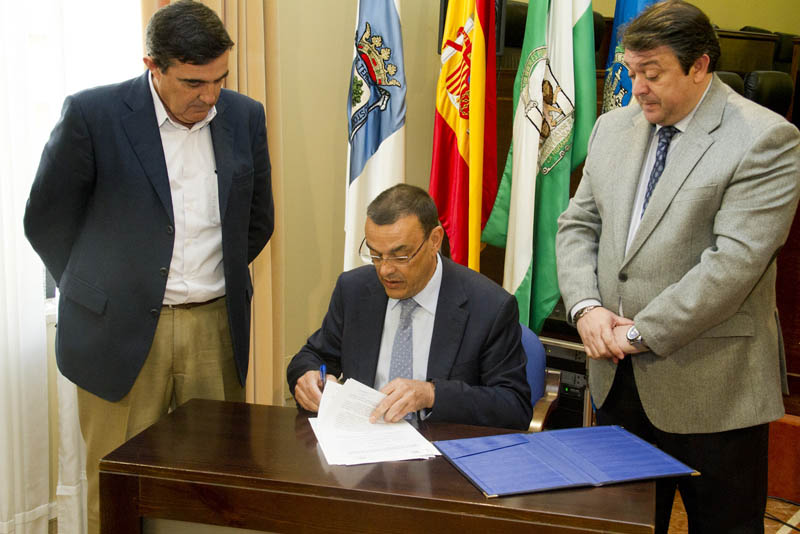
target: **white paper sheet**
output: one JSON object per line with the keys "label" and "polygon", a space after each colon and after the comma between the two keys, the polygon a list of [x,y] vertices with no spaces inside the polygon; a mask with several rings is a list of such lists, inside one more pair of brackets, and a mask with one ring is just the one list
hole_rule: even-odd
{"label": "white paper sheet", "polygon": [[405,420],[395,423],[369,423],[369,415],[385,395],[352,379],[348,379],[343,385],[330,381],[326,383],[317,418],[308,418],[327,462],[332,465],[351,465],[389,461],[429,458],[440,454],[436,448]]}

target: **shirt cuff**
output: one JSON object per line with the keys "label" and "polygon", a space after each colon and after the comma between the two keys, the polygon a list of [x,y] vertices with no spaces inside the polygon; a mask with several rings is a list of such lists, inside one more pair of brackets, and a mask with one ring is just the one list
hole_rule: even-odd
{"label": "shirt cuff", "polygon": [[584,308],[588,306],[602,306],[602,303],[596,299],[585,299],[580,301],[571,308],[569,315],[569,322],[574,324],[574,317],[577,312]]}

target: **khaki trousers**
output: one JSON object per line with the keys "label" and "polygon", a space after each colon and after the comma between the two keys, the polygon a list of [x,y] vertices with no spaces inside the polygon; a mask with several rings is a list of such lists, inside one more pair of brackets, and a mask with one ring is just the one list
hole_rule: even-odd
{"label": "khaki trousers", "polygon": [[99,460],[129,439],[151,425],[173,408],[193,398],[244,401],[245,391],[238,380],[228,322],[225,297],[213,302],[185,309],[162,307],[153,343],[143,366],[130,392],[118,402],[110,402],[96,396],[81,388],[77,388],[80,424],[87,451],[86,467],[88,483],[88,534],[99,534],[99,485],[98,472]]}

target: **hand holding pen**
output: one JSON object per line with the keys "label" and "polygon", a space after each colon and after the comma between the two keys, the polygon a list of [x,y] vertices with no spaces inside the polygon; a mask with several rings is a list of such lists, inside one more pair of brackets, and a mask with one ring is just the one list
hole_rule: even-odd
{"label": "hand holding pen", "polygon": [[317,412],[327,377],[327,369],[325,364],[321,364],[319,369],[312,369],[305,372],[298,380],[295,386],[294,395],[296,400],[300,406],[309,411]]}

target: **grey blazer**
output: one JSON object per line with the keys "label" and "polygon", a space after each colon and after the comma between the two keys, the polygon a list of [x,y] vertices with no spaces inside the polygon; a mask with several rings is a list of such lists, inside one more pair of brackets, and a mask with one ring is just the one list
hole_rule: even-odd
{"label": "grey blazer", "polygon": [[[596,298],[608,309],[632,318],[652,351],[631,357],[640,399],[648,418],[660,430],[675,433],[707,433],[746,427],[778,419],[783,413],[781,390],[786,388],[786,367],[775,299],[776,256],[787,237],[800,195],[800,132],[784,118],[736,94],[714,75],[711,87],[670,157],[627,255],[625,248],[638,179],[652,127],[635,104],[601,116],[594,127],[581,183],[558,223],[557,250],[559,285],[568,310],[582,299]],[[596,405],[602,405],[610,389],[617,366],[610,360],[593,360],[588,363],[590,388]]]}

